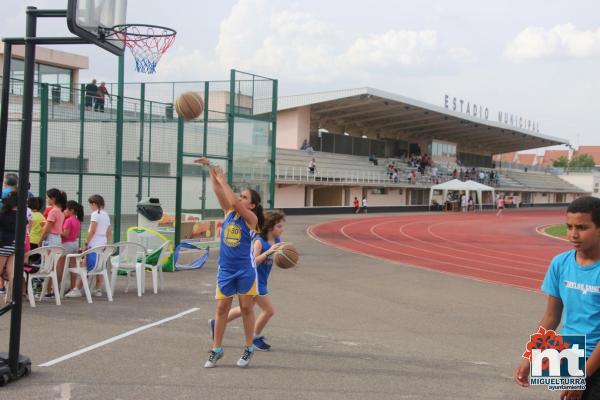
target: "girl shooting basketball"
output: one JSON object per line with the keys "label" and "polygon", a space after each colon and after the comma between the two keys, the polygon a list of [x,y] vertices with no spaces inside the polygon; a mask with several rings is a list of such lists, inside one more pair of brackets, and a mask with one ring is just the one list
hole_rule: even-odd
{"label": "girl shooting basketball", "polygon": [[246,342],[244,352],[236,364],[241,367],[245,367],[249,364],[254,353],[253,338],[255,322],[253,307],[253,296],[258,295],[256,265],[252,251],[252,241],[263,224],[264,220],[260,196],[257,192],[251,189],[244,189],[237,198],[227,182],[220,167],[210,164],[207,158],[201,158],[193,162],[208,166],[214,192],[225,215],[221,233],[217,278],[216,298],[217,302],[214,325],[214,337],[209,357],[205,364],[206,369],[215,367],[217,362],[223,355],[223,350],[221,346],[233,297],[238,296],[243,323]]}
{"label": "girl shooting basketball", "polygon": [[[254,333],[253,345],[259,350],[267,351],[272,347],[265,342],[265,337],[260,335],[268,322],[274,314],[273,306],[269,294],[267,285],[269,276],[273,265],[273,253],[277,251],[281,243],[280,237],[283,232],[283,227],[282,223],[286,220],[284,214],[279,212],[267,212],[265,215],[265,222],[260,234],[254,242],[253,247],[254,257],[257,265],[258,281],[258,294],[254,299],[255,303],[260,307],[261,311],[256,321]],[[232,321],[242,315],[239,306],[229,311],[228,322]]]}

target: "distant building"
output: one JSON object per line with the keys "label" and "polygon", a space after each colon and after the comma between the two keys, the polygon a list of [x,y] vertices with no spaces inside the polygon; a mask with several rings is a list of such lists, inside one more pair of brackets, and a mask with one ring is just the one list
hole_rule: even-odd
{"label": "distant building", "polygon": [[[34,76],[35,82],[47,83],[50,85],[60,85],[59,90],[54,92],[63,101],[68,102],[72,101],[72,89],[78,87],[80,82],[79,73],[81,69],[88,69],[89,65],[88,57],[80,55],[52,49],[36,46],[36,58]],[[11,94],[20,94],[20,81],[23,81],[24,71],[24,46],[18,45],[12,45],[11,79]],[[4,48],[0,45],[0,65],[2,65],[4,58]],[[37,84],[34,88],[37,97]]]}
{"label": "distant building", "polygon": [[574,152],[573,156],[577,156],[583,154],[587,154],[593,157],[596,166],[600,166],[600,146],[581,146]]}

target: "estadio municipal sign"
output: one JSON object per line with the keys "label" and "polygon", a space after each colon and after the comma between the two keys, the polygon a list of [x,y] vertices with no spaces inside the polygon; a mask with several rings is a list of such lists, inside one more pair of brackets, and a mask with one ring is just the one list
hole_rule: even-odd
{"label": "estadio municipal sign", "polygon": [[[452,97],[446,94],[444,97],[444,107],[450,110],[467,114],[468,115],[486,120],[489,120],[490,112],[487,106],[470,102],[466,100],[455,97]],[[531,131],[539,133],[539,122],[529,119],[507,112],[499,111],[497,115],[497,121],[512,127]]]}

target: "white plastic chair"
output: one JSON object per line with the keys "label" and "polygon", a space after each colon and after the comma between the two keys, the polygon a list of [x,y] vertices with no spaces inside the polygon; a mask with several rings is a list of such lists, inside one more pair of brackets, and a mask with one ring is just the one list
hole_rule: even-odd
{"label": "white plastic chair", "polygon": [[[114,295],[116,288],[116,281],[119,271],[124,271],[127,275],[127,284],[125,292],[127,293],[129,288],[129,278],[132,273],[135,274],[137,286],[138,297],[141,297],[144,289],[144,273],[146,266],[145,260],[146,252],[146,248],[142,245],[136,242],[125,241],[115,244],[115,246],[119,252],[118,256],[111,257],[111,282],[112,294]],[[142,262],[137,262],[139,258]]]}
{"label": "white plastic chair", "polygon": [[[104,289],[106,293],[108,301],[113,301],[112,293],[108,271],[108,265],[110,257],[116,250],[116,247],[112,245],[104,245],[95,247],[79,254],[70,254],[66,256],[65,263],[65,269],[61,284],[61,296],[64,296],[65,288],[66,284],[71,272],[79,275],[85,292],[86,298],[88,303],[92,303],[91,293],[88,280],[88,277],[92,277],[102,275],[104,279]],[[94,266],[89,272],[87,268],[87,256],[90,254],[96,254],[96,261]],[[71,258],[75,260],[76,267],[69,267]]]}
{"label": "white plastic chair", "polygon": [[40,262],[38,272],[28,274],[24,272],[24,276],[27,281],[27,285],[28,297],[31,307],[36,308],[32,282],[36,278],[40,278],[44,280],[41,292],[39,296],[39,300],[42,301],[43,297],[46,293],[48,288],[49,278],[52,282],[55,295],[55,300],[57,305],[61,306],[61,296],[62,290],[59,290],[59,284],[56,269],[58,262],[65,250],[59,246],[48,246],[34,249],[25,254],[25,260],[28,260],[30,256],[36,255],[40,255]]}
{"label": "white plastic chair", "polygon": [[160,290],[163,291],[164,289],[164,279],[162,265],[164,264],[171,254],[170,248],[171,244],[171,241],[167,241],[160,247],[161,251],[157,261],[156,265],[147,265],[147,267],[150,267],[152,271],[153,289],[154,294],[158,294],[158,284],[160,284]]}

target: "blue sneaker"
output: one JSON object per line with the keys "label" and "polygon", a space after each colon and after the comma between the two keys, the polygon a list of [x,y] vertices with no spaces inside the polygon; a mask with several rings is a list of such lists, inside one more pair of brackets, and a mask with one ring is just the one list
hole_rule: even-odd
{"label": "blue sneaker", "polygon": [[253,339],[253,344],[254,346],[257,350],[266,351],[270,350],[271,346],[265,342],[265,337],[263,336],[258,336]]}
{"label": "blue sneaker", "polygon": [[211,339],[214,340],[214,334],[215,320],[213,319],[209,319],[208,321],[210,333]]}

